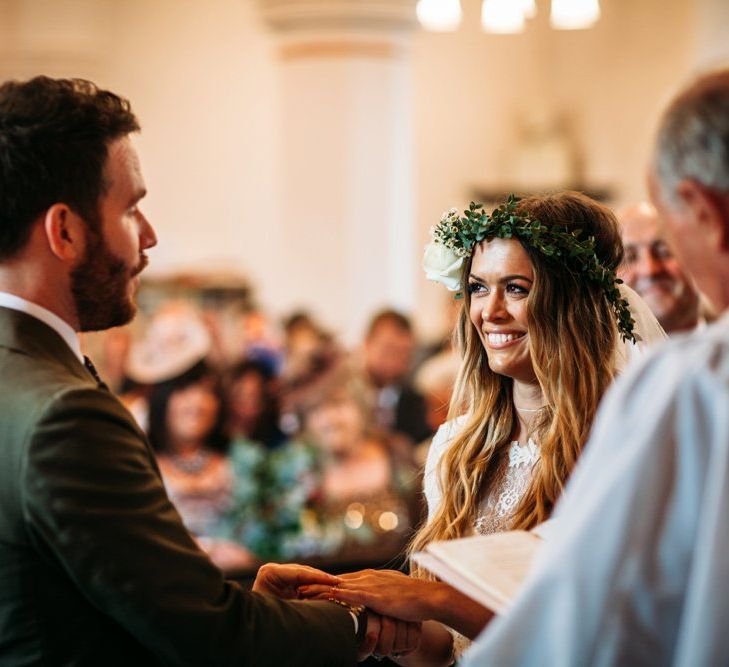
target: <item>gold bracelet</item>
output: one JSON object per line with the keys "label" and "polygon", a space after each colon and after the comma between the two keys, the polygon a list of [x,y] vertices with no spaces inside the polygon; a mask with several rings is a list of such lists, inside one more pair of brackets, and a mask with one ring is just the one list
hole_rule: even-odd
{"label": "gold bracelet", "polygon": [[365,611],[365,605],[352,605],[346,602],[336,599],[330,596],[327,600],[334,603],[346,608],[348,610],[358,615]]}
{"label": "gold bracelet", "polygon": [[357,622],[357,629],[355,637],[358,646],[363,641],[366,635],[368,620],[367,608],[363,605],[359,605],[355,606],[340,600],[329,597],[328,601],[336,604],[346,609],[354,616]]}

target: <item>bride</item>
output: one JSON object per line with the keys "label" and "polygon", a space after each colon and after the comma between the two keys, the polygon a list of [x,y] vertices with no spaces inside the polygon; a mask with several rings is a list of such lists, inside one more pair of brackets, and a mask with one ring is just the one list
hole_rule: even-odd
{"label": "bride", "polygon": [[[515,529],[531,529],[548,519],[587,439],[601,397],[628,358],[639,351],[637,331],[644,342],[666,337],[639,297],[617,282],[615,272],[624,255],[617,222],[610,210],[578,192],[521,198],[512,197],[488,216],[473,203],[463,218],[451,209],[434,230],[424,264],[429,277],[464,295],[456,337],[463,357],[447,421],[433,439],[424,474],[429,516],[414,538],[410,552],[420,551],[428,542]],[[337,587],[324,593],[347,603],[368,605],[375,612],[412,621],[424,621],[420,648],[411,654],[389,656],[402,665],[449,665],[488,622],[491,612],[414,566],[410,577],[396,572],[370,570],[343,576]],[[320,587],[303,588],[303,595],[321,593]]]}

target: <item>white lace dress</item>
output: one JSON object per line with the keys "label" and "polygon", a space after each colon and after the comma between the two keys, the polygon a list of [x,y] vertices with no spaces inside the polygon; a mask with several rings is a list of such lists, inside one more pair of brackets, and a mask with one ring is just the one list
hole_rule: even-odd
{"label": "white lace dress", "polygon": [[[531,439],[526,446],[515,442],[504,452],[485,483],[486,493],[482,499],[473,529],[474,533],[487,534],[507,530],[514,512],[530,483],[534,466],[540,455],[538,446]],[[467,416],[463,416],[443,424],[433,438],[426,462],[424,477],[424,490],[428,507],[428,518],[432,517],[442,502],[443,494],[438,478],[437,471],[440,460],[455,436],[464,424]],[[454,658],[460,656],[471,643],[467,638],[453,631],[454,641]]]}

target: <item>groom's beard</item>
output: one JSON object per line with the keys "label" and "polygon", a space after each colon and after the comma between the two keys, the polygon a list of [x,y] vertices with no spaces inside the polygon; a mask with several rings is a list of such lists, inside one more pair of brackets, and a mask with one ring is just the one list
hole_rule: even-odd
{"label": "groom's beard", "polygon": [[145,255],[140,255],[140,261],[136,266],[130,267],[121,259],[111,252],[101,234],[92,232],[84,261],[71,272],[71,289],[75,303],[80,331],[99,331],[126,324],[132,320],[136,312],[136,306],[130,293],[129,284],[132,278],[144,269],[148,261]]}

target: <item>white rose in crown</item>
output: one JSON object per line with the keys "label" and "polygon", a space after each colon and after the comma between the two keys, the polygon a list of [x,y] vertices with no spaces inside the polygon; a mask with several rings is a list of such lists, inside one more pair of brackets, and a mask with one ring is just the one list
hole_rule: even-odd
{"label": "white rose in crown", "polygon": [[458,291],[461,287],[461,273],[464,261],[464,257],[458,255],[451,249],[440,243],[433,241],[426,246],[422,264],[427,279],[438,282],[442,284],[451,291]]}

